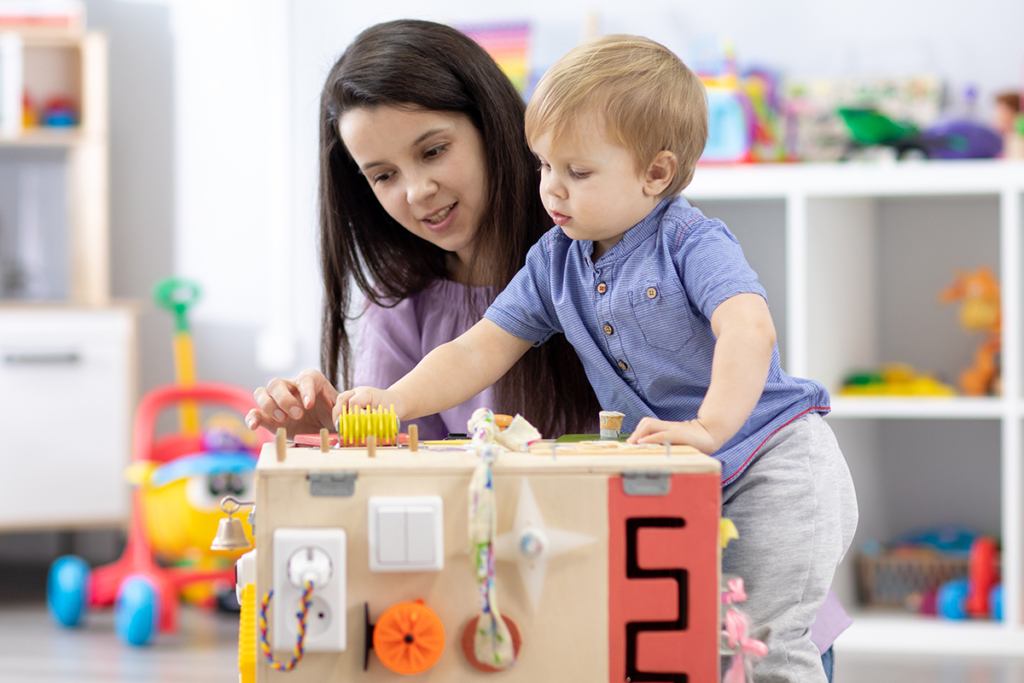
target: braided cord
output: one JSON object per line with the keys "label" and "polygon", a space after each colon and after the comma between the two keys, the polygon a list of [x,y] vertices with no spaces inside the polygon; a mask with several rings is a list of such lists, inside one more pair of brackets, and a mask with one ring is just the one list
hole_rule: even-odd
{"label": "braided cord", "polygon": [[296,615],[298,619],[298,633],[291,661],[283,662],[275,659],[268,641],[268,628],[266,616],[267,609],[274,592],[270,591],[262,598],[259,615],[259,625],[261,650],[272,668],[287,672],[291,671],[302,658],[304,653],[304,642],[306,634],[308,614],[311,602],[311,595],[314,589],[312,582],[308,580],[304,582],[300,611]]}

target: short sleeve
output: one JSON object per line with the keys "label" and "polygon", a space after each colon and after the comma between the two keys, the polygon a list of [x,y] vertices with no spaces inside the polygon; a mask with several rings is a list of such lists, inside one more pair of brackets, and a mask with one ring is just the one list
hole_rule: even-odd
{"label": "short sleeve", "polygon": [[767,300],[766,292],[759,282],[757,275],[747,262],[739,242],[721,221],[706,219],[683,226],[679,241],[679,248],[672,256],[690,302],[709,320],[717,307],[729,298],[742,293],[756,293]]}
{"label": "short sleeve", "polygon": [[540,345],[556,333],[562,332],[552,301],[551,288],[551,236],[549,232],[543,236],[529,251],[524,265],[486,311],[484,316],[509,333],[521,339]]}
{"label": "short sleeve", "polygon": [[[354,355],[353,386],[368,386],[387,388],[411,371],[422,358],[421,337],[413,300],[407,298],[391,308],[383,308],[370,303],[359,321],[359,334]],[[403,423],[402,430],[407,430],[409,424],[417,424],[421,439],[441,439],[448,435],[448,430],[441,415],[433,414]]]}

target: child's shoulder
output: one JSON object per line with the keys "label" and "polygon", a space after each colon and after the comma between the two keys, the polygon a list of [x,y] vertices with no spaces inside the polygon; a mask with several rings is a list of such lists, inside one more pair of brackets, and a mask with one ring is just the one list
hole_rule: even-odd
{"label": "child's shoulder", "polygon": [[675,252],[679,250],[687,243],[715,233],[724,234],[734,239],[726,226],[720,219],[707,217],[696,207],[690,205],[684,198],[680,196],[671,202],[664,213],[660,222],[659,230],[662,240]]}

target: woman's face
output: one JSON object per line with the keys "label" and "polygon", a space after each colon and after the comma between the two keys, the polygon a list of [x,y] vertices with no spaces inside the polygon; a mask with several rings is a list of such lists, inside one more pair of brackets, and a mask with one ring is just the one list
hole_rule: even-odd
{"label": "woman's face", "polygon": [[389,106],[379,106],[374,108],[356,108],[344,113],[339,122],[339,132],[342,140],[384,209],[403,227],[444,250],[455,253],[461,263],[466,264],[471,256],[476,232],[486,210],[487,194],[487,175],[482,137],[469,118],[460,114],[419,109],[401,109]]}

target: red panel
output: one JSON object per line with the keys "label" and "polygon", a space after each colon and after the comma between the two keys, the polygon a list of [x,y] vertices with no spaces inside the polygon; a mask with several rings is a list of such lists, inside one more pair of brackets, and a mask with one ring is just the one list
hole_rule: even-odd
{"label": "red panel", "polygon": [[[683,681],[690,683],[712,683],[719,680],[718,636],[719,624],[718,532],[720,509],[720,487],[718,474],[690,475],[672,475],[670,493],[664,496],[629,496],[624,493],[621,477],[609,477],[609,666],[611,683],[625,683],[627,667],[627,624],[631,622],[669,622],[679,620],[679,582],[673,577],[627,578],[627,521],[633,518],[640,527],[636,532],[636,562],[640,571],[676,569],[685,571],[687,612],[685,629],[655,631],[642,629],[636,636],[636,671],[633,680]],[[650,528],[644,525],[656,519],[682,520],[682,526]],[[655,677],[643,676],[647,673],[672,673],[676,676]]]}

